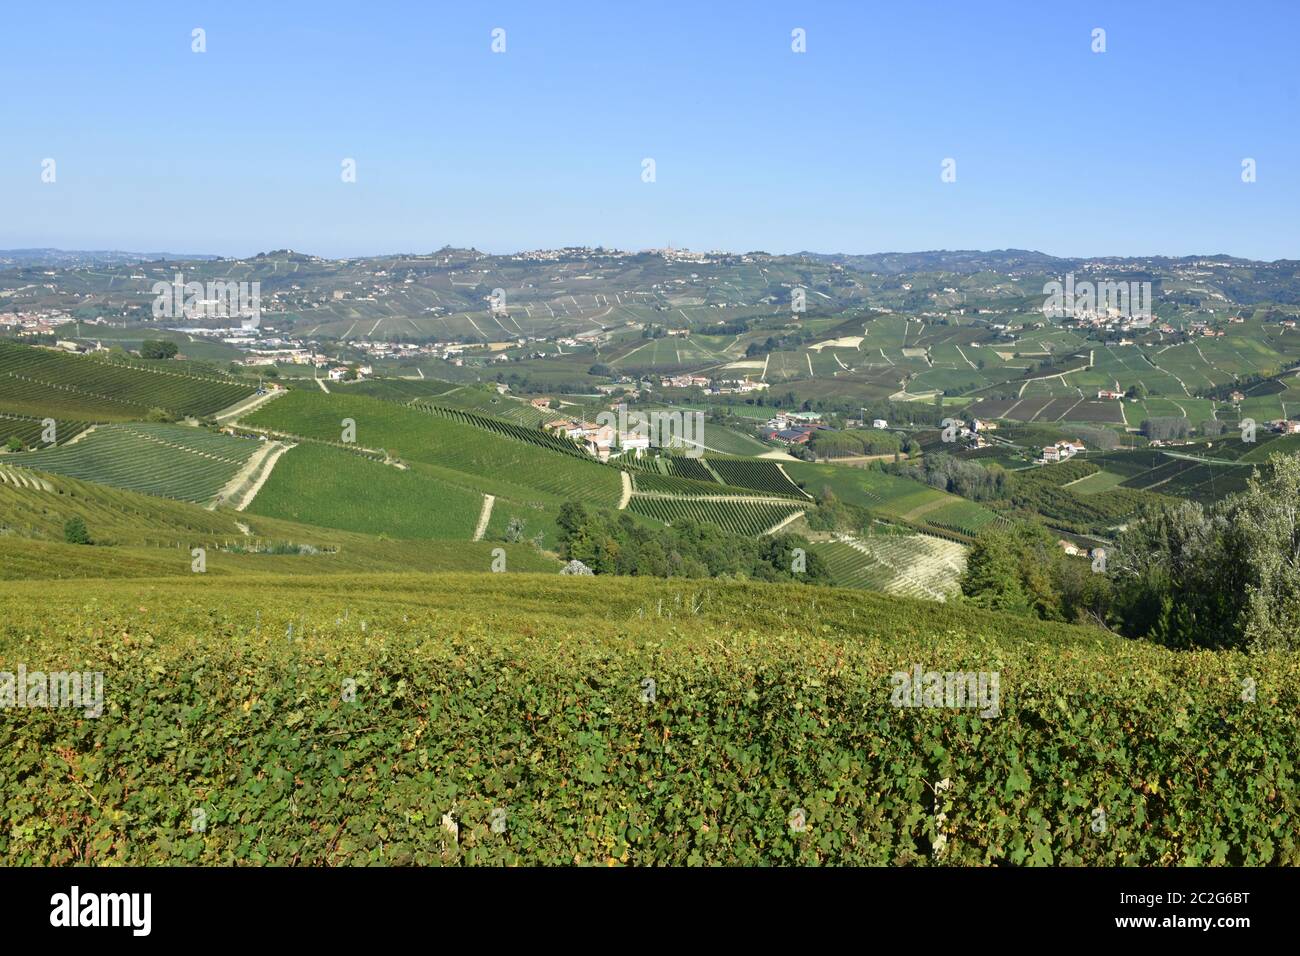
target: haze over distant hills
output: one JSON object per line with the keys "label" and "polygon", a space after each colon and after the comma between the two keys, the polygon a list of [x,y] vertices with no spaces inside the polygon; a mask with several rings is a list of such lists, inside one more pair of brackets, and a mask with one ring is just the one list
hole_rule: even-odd
{"label": "haze over distant hills", "polygon": [[24,249],[0,250],[0,266],[29,267],[37,266],[78,267],[101,264],[126,264],[144,261],[173,260],[213,260],[221,257],[204,254],[182,254],[166,252],[141,253],[112,250],[67,250],[52,248],[30,248]]}
{"label": "haze over distant hills", "polygon": [[[743,252],[724,250],[708,250],[709,255],[726,256],[743,255],[834,262],[856,269],[891,274],[927,271],[970,273],[991,270],[1061,269],[1087,262],[1173,264],[1212,260],[1220,263],[1286,265],[1297,260],[1254,260],[1225,253],[1178,256],[1057,256],[1039,251],[1009,248],[988,250],[931,250],[864,253],[801,251],[793,253]],[[291,254],[290,250],[265,251],[247,256],[224,256],[208,254],[164,252],[136,252],[116,250],[71,250],[54,248],[0,249],[0,267],[50,267],[69,268],[157,261],[239,261]],[[303,257],[355,262],[412,256],[459,254],[487,257],[527,256],[570,248],[557,246],[554,250],[520,250],[515,252],[494,254],[475,249],[447,245],[433,252],[383,253],[339,259],[298,252],[291,253]],[[656,250],[624,250],[595,247],[575,247],[608,254],[634,255]],[[680,252],[693,251],[685,246]]]}

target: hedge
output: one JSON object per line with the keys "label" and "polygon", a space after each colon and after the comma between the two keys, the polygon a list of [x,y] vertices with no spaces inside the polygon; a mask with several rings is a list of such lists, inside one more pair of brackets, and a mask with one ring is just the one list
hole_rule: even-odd
{"label": "hedge", "polygon": [[[1136,865],[1300,863],[1296,763],[1300,673],[1297,657],[1170,651],[1086,630],[871,594],[776,585],[521,575],[338,575],[327,579],[207,580],[18,584],[0,598],[0,669],[103,670],[107,708],[98,720],[70,710],[0,710],[0,857],[9,864],[813,864],[997,864]],[[985,719],[972,710],[894,708],[890,674],[916,665],[937,671],[998,671],[1001,715]]]}

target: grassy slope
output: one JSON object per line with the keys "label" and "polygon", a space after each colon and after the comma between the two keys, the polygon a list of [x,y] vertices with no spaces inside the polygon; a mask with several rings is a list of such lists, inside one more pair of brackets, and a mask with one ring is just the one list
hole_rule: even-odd
{"label": "grassy slope", "polygon": [[371,573],[458,572],[490,573],[497,548],[504,549],[506,572],[557,572],[562,563],[529,545],[510,545],[499,542],[385,541],[366,536],[307,529],[305,534],[284,535],[292,526],[277,525],[275,542],[308,543],[314,538],[320,547],[330,549],[314,555],[282,555],[263,553],[239,553],[222,550],[226,542],[237,544],[244,540],[238,535],[199,537],[178,542],[179,547],[79,546],[50,541],[6,538],[0,552],[0,580],[7,582],[78,579],[152,578],[185,581],[200,577],[191,570],[190,547],[202,544],[207,547],[205,578],[239,577],[246,594],[259,592],[266,575],[303,576],[317,581],[325,576],[338,583],[346,576]]}
{"label": "grassy slope", "polygon": [[[208,549],[208,574],[310,573],[422,570],[489,570],[497,542],[468,540],[441,542],[393,540],[222,508],[210,511],[196,505],[144,495],[60,476],[39,475],[54,490],[46,491],[0,482],[0,580],[189,575],[189,550],[200,545]],[[555,570],[559,562],[526,546],[506,546],[509,570]],[[311,557],[229,553],[221,549],[269,544],[311,545],[325,552]],[[63,524],[73,516],[83,518],[95,546],[76,546],[63,544]]]}

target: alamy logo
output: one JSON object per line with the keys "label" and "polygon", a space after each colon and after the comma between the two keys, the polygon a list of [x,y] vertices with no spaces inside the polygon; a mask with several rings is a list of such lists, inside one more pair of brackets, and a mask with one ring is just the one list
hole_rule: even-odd
{"label": "alamy logo", "polygon": [[154,319],[174,319],[184,317],[189,319],[212,318],[239,318],[242,328],[249,330],[259,328],[261,315],[260,302],[260,282],[210,280],[205,284],[198,281],[185,282],[183,274],[177,273],[172,282],[158,281],[151,287],[155,298],[152,311]]}
{"label": "alamy logo", "polygon": [[617,433],[620,444],[626,447],[650,447],[682,449],[687,457],[698,458],[703,455],[704,412],[700,411],[657,411],[629,413],[626,404],[620,404],[615,411],[602,412],[596,416],[597,428],[611,428]]}
{"label": "alamy logo", "polygon": [[56,893],[50,899],[51,906],[50,925],[56,927],[130,927],[136,937],[148,936],[151,931],[151,893],[81,893],[78,886],[73,885],[69,893]]}
{"label": "alamy logo", "polygon": [[23,708],[81,708],[88,719],[102,717],[104,706],[104,676],[102,672],[55,672],[29,671],[21,663],[16,672],[0,671],[0,709]]}
{"label": "alamy logo", "polygon": [[1042,307],[1043,314],[1049,318],[1075,318],[1084,319],[1116,317],[1149,322],[1151,318],[1151,282],[1122,282],[1106,281],[1098,283],[1085,280],[1076,283],[1073,274],[1067,274],[1064,283],[1053,280],[1043,284],[1043,294],[1047,296]]}
{"label": "alamy logo", "polygon": [[923,671],[918,663],[909,671],[893,672],[892,679],[894,687],[890,703],[895,707],[967,709],[978,709],[980,716],[990,718],[999,716],[999,672],[949,672]]}

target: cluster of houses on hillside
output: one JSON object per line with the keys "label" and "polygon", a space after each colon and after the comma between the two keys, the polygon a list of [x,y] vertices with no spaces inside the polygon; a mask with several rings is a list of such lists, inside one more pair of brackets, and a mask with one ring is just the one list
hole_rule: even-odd
{"label": "cluster of houses on hillside", "polygon": [[770,387],[770,383],[745,379],[712,380],[706,376],[686,374],[660,377],[661,388],[701,388],[711,395],[734,394],[747,394],[752,392],[765,390]]}
{"label": "cluster of houses on hillside", "polygon": [[74,321],[72,316],[60,310],[36,310],[32,311],[18,311],[0,315],[0,326],[15,330],[24,335],[41,335],[53,333],[58,327]]}
{"label": "cluster of houses on hillside", "polygon": [[661,388],[689,388],[693,387],[708,388],[711,380],[705,376],[684,374],[669,377],[665,376],[661,380]]}
{"label": "cluster of houses on hillside", "polygon": [[1226,335],[1225,330],[1213,327],[1207,322],[1198,320],[1191,323],[1188,331],[1191,336],[1199,336],[1204,338],[1213,337],[1222,337]]}
{"label": "cluster of houses on hillside", "polygon": [[709,390],[709,394],[747,394],[752,392],[765,390],[770,387],[770,383],[745,379],[721,380],[714,387]]}

